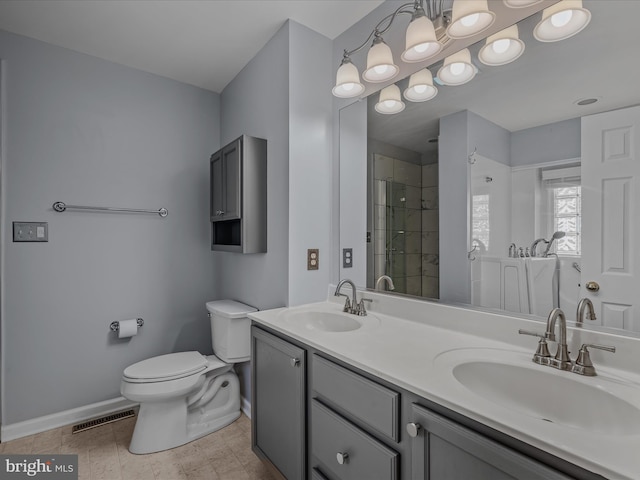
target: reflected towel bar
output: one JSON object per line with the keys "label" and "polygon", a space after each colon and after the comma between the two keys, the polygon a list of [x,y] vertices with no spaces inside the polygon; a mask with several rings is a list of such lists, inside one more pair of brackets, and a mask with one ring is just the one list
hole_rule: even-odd
{"label": "reflected towel bar", "polygon": [[85,206],[71,205],[67,205],[63,202],[56,202],[52,205],[55,212],[65,212],[67,209],[78,210],[103,211],[112,212],[143,213],[147,214],[157,214],[164,218],[168,215],[168,210],[164,208],[160,208],[159,210],[137,209],[118,208],[106,207]]}

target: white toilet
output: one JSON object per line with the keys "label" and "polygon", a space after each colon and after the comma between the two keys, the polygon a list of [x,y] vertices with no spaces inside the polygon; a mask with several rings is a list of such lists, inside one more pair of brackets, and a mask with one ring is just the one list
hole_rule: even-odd
{"label": "white toilet", "polygon": [[240,415],[240,391],[238,378],[233,369],[233,363],[248,361],[250,357],[250,321],[246,315],[257,310],[254,308],[231,300],[212,301],[206,304],[210,316],[213,348],[215,355],[205,356],[195,351],[183,352],[158,356],[133,364],[124,370],[121,386],[121,393],[126,399],[141,403],[129,450],[135,454],[153,453],[182,445],[213,432],[235,421]]}

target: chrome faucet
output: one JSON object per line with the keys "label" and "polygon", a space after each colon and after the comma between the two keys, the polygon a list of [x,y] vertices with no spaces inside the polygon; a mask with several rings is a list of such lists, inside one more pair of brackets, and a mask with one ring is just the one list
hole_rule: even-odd
{"label": "chrome faucet", "polygon": [[547,240],[543,238],[538,238],[531,244],[530,249],[530,253],[531,257],[536,257],[537,255],[537,247],[538,243],[543,242],[547,243],[548,244]]}
{"label": "chrome faucet", "polygon": [[[347,279],[343,279],[338,284],[335,291],[334,296],[346,296],[345,304],[343,310],[344,312],[353,314],[361,316],[366,316],[367,314],[365,306],[365,301],[369,302],[373,302],[373,299],[362,298],[358,303],[357,296],[356,287],[352,280]],[[341,288],[345,283],[349,284],[352,288],[352,295],[351,302],[348,296],[340,293]]]}
{"label": "chrome faucet", "polygon": [[559,308],[554,308],[550,313],[547,322],[546,332],[545,334],[546,338],[552,341],[556,341],[555,332],[556,321],[559,319],[559,330],[560,330],[557,349],[555,357],[549,360],[549,366],[562,370],[571,370],[573,364],[572,363],[569,357],[568,347],[566,338],[567,334],[566,325],[566,318],[563,311]]}
{"label": "chrome faucet", "polygon": [[[345,296],[346,299],[343,311],[349,313],[354,313],[357,305],[356,287],[352,280],[346,279],[342,279],[338,284],[335,291],[334,296]],[[351,285],[352,289],[352,299],[350,300],[348,295],[341,294],[340,291],[342,287],[345,283]]]}
{"label": "chrome faucet", "polygon": [[[586,298],[582,298],[579,302],[577,307],[576,326],[579,326],[583,324],[583,319],[594,320],[598,319],[595,313],[594,307],[590,299]],[[586,318],[585,315],[585,308],[587,311]]]}
{"label": "chrome faucet", "polygon": [[386,282],[388,289],[392,291],[396,289],[395,288],[393,281],[390,276],[385,275],[381,275],[377,280],[375,286],[375,290],[383,290],[382,285],[382,284]]}

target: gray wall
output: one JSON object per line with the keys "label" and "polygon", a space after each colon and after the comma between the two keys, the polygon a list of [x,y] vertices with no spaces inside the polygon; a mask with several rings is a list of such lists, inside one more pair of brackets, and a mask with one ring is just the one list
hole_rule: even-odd
{"label": "gray wall", "polygon": [[[331,250],[332,150],[332,97],[331,89],[333,85],[332,43],[330,39],[293,21],[289,21],[290,42],[289,47],[289,306],[325,300],[331,276]],[[319,248],[319,270],[307,271],[307,252],[309,248]]]}
{"label": "gray wall", "polygon": [[482,156],[506,165],[510,165],[510,139],[511,133],[507,130],[488,120],[468,110],[468,136],[469,154],[477,149],[477,153]]}
{"label": "gray wall", "polygon": [[440,300],[447,302],[470,303],[470,263],[467,259],[469,215],[467,156],[474,150],[468,142],[469,128],[469,111],[462,111],[440,118],[439,153],[439,206],[446,209],[446,214],[439,214],[439,229],[441,242],[439,251],[440,257]]}
{"label": "gray wall", "polygon": [[288,82],[289,28],[288,22],[245,67],[223,91],[221,97],[221,141],[223,145],[244,134],[267,139],[267,253],[246,255],[223,252],[212,252],[217,297],[233,299],[252,305],[260,310],[288,305],[288,256],[289,242],[288,235],[289,133],[288,129],[289,111]]}
{"label": "gray wall", "polygon": [[[222,115],[221,136],[223,144],[244,133],[266,139],[268,143],[267,209],[268,223],[267,254],[246,255],[215,251],[213,268],[216,280],[216,295],[220,298],[230,298],[255,306],[260,310],[325,300],[330,276],[331,184],[331,87],[332,77],[330,40],[299,24],[289,20],[224,90],[221,97]],[[307,271],[306,252],[308,248],[320,248],[320,268],[316,271]],[[238,367],[241,378],[243,398],[250,398],[249,366],[245,364]]]}
{"label": "gray wall", "polygon": [[577,158],[581,157],[581,118],[576,118],[519,131],[511,133],[511,166],[521,166]]}
{"label": "gray wall", "polygon": [[[214,278],[209,241],[208,200],[208,156],[219,147],[219,95],[214,93],[5,32],[0,32],[0,56],[6,68],[5,144],[2,235],[4,242],[2,336],[3,424],[9,424],[117,397],[123,369],[129,364],[154,355],[189,349],[211,352],[210,331],[204,303],[214,297]],[[149,208],[167,207],[169,217],[51,211],[54,200],[71,204]],[[11,221],[42,221],[50,223],[48,244],[11,243]],[[145,324],[136,338],[118,341],[108,329],[111,321],[143,316]]]}

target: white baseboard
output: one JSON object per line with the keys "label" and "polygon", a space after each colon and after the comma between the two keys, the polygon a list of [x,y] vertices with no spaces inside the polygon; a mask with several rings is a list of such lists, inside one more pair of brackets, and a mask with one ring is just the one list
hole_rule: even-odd
{"label": "white baseboard", "polygon": [[246,398],[245,397],[241,397],[241,409],[244,414],[250,419],[251,419],[251,405],[250,401]]}
{"label": "white baseboard", "polygon": [[92,418],[104,416],[118,411],[132,408],[139,405],[122,397],[118,397],[113,399],[88,405],[65,411],[7,425],[2,425],[0,432],[0,438],[2,442],[8,441],[60,427],[81,422]]}

